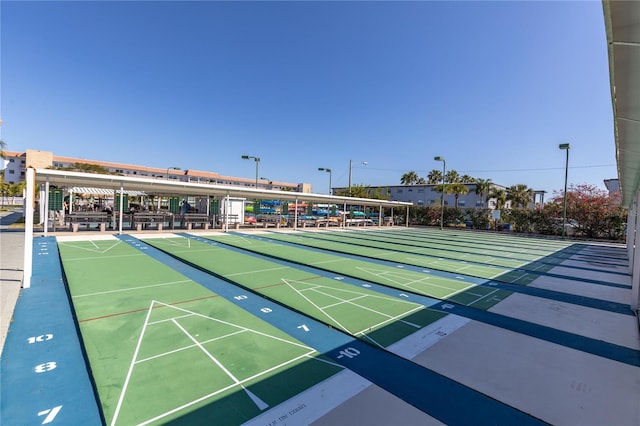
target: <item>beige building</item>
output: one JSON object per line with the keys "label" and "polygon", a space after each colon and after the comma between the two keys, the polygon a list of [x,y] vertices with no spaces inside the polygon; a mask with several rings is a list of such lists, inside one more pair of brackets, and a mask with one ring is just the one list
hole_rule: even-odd
{"label": "beige building", "polygon": [[[184,170],[175,168],[156,168],[146,166],[58,156],[50,152],[29,149],[25,152],[4,151],[5,158],[3,170],[5,182],[14,184],[25,180],[25,172],[28,167],[61,169],[72,168],[78,164],[101,167],[109,173],[120,175],[161,179],[169,179],[187,182],[208,183],[219,185],[229,185],[251,187],[255,187],[255,179],[220,175],[215,172],[201,171],[188,169]],[[258,180],[258,187],[263,189],[286,190],[305,193],[311,193],[311,185],[306,183],[295,183],[276,181]]]}

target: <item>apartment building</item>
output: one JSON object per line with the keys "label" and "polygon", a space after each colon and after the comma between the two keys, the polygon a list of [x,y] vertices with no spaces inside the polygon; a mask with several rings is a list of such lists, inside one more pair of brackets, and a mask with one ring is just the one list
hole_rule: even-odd
{"label": "apartment building", "polygon": [[[98,166],[103,168],[110,173],[126,176],[144,177],[159,179],[168,179],[186,182],[205,183],[220,185],[229,185],[255,187],[255,179],[220,175],[220,173],[188,169],[184,170],[172,167],[166,168],[157,168],[140,165],[108,162],[97,160],[58,156],[51,152],[29,149],[25,152],[4,151],[4,182],[14,184],[25,180],[25,174],[27,167],[40,168],[71,168],[78,164]],[[266,189],[281,190],[310,193],[312,189],[311,185],[306,183],[295,183],[276,181],[258,180],[258,188]]]}
{"label": "apartment building", "polygon": [[[417,206],[440,206],[442,202],[442,194],[436,190],[437,185],[431,184],[416,184],[412,185],[370,186],[372,192],[376,191],[387,192],[388,200],[395,201],[409,202]],[[463,208],[485,208],[496,209],[496,200],[492,198],[486,200],[487,194],[476,194],[476,184],[466,184],[469,193],[458,196],[458,207]],[[444,205],[454,207],[456,204],[455,194],[445,194],[444,199]],[[333,193],[339,193],[347,188],[341,187],[332,188]],[[492,184],[496,188],[501,189],[506,191],[506,187],[498,184]],[[510,208],[510,202],[506,202],[505,208]]]}

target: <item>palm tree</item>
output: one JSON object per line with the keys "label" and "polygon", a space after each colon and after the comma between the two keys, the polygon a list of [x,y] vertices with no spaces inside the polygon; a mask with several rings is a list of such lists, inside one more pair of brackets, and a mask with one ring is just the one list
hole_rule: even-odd
{"label": "palm tree", "polygon": [[5,141],[1,139],[0,140],[0,158],[4,159],[5,158],[4,149],[5,149],[7,145]]}
{"label": "palm tree", "polygon": [[453,183],[447,184],[447,188],[446,192],[454,194],[455,200],[455,207],[458,208],[458,203],[460,195],[466,195],[469,191],[468,187],[463,183],[459,182],[457,182]]}
{"label": "palm tree", "polygon": [[506,192],[506,199],[512,203],[512,206],[519,207],[526,207],[532,202],[533,198],[533,191],[524,184],[516,184],[508,188]]}
{"label": "palm tree", "polygon": [[476,181],[476,179],[470,176],[465,174],[460,178],[460,182],[463,183],[475,183]]}
{"label": "palm tree", "polygon": [[415,171],[411,171],[402,175],[401,180],[402,181],[400,181],[402,185],[415,185],[420,178]]}
{"label": "palm tree", "polygon": [[505,190],[501,189],[494,186],[490,189],[488,196],[489,199],[492,198],[496,200],[496,209],[500,210],[501,209],[503,208],[507,200]]}
{"label": "palm tree", "polygon": [[493,184],[491,179],[483,179],[479,178],[475,179],[476,189],[475,193],[481,196],[482,201],[482,205],[484,208],[485,203],[488,199],[488,194]]}
{"label": "palm tree", "polygon": [[436,184],[441,183],[443,178],[442,171],[434,169],[427,175],[427,183],[430,184]]}
{"label": "palm tree", "polygon": [[445,180],[446,182],[451,184],[453,183],[457,183],[461,182],[460,176],[458,172],[455,170],[451,170],[447,172],[446,173]]}

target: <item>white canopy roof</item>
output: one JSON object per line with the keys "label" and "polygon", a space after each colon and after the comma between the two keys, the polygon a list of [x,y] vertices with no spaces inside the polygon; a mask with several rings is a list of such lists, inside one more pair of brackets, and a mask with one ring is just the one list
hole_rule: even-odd
{"label": "white canopy roof", "polygon": [[122,176],[85,173],[47,169],[35,169],[35,183],[43,183],[47,182],[58,187],[72,188],[81,188],[106,191],[110,194],[121,189],[125,193],[132,194],[133,190],[147,195],[166,196],[209,196],[222,198],[228,196],[236,198],[256,198],[289,201],[343,204],[390,207],[407,207],[413,203],[396,201],[328,195],[287,191],[260,189],[237,186],[207,184],[157,179]]}
{"label": "white canopy roof", "polygon": [[624,206],[629,208],[640,185],[640,2],[634,1],[608,1],[603,1],[603,5],[608,47],[611,93],[613,106],[614,120],[615,144],[618,172],[618,177]]}

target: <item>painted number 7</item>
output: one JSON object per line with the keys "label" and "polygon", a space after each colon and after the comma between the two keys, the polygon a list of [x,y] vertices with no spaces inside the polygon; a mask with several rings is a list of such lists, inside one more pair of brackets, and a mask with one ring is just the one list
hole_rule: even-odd
{"label": "painted number 7", "polygon": [[55,408],[45,410],[38,412],[38,416],[46,416],[42,423],[43,425],[52,422],[55,418],[62,407],[62,405],[54,407]]}

